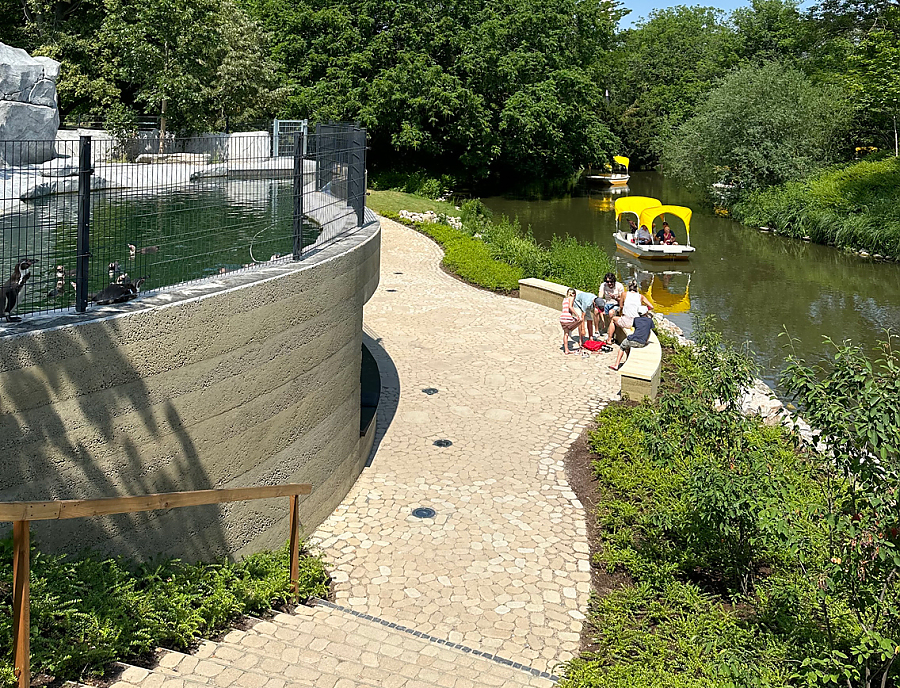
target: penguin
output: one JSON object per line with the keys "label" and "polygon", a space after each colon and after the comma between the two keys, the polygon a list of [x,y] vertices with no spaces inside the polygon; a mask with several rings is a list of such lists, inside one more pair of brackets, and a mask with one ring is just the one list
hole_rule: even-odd
{"label": "penguin", "polygon": [[142,277],[135,283],[128,282],[122,284],[112,283],[96,294],[91,296],[91,300],[98,305],[105,305],[117,303],[122,303],[136,297],[141,286],[147,277]]}
{"label": "penguin", "polygon": [[63,279],[58,279],[56,283],[55,288],[48,292],[47,297],[49,299],[54,299],[58,297],[63,294],[65,283]]}
{"label": "penguin", "polygon": [[108,266],[108,270],[109,278],[112,279],[121,271],[120,265],[118,261],[113,261],[115,262],[110,262]]}
{"label": "penguin", "polygon": [[20,322],[21,318],[12,316],[11,313],[15,308],[19,299],[19,295],[28,279],[31,273],[31,267],[38,261],[35,259],[23,259],[16,264],[10,277],[2,286],[2,291],[4,302],[3,310],[7,322]]}
{"label": "penguin", "polygon": [[130,283],[131,279],[128,273],[122,273],[115,279],[115,283],[121,285]]}
{"label": "penguin", "polygon": [[129,258],[134,258],[138,254],[153,254],[159,252],[159,246],[150,246],[139,248],[132,244],[128,244],[129,254]]}

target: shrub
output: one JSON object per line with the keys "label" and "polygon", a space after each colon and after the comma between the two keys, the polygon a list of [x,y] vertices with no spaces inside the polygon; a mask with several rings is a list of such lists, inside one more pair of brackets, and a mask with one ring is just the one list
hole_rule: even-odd
{"label": "shrub", "polygon": [[835,167],[805,179],[750,194],[732,208],[734,217],[747,225],[771,227],[782,233],[798,238],[808,236],[815,242],[900,257],[900,159],[891,157],[882,159],[868,159],[847,165]]}
{"label": "shrub", "polygon": [[[242,614],[257,614],[289,599],[288,551],[286,547],[278,551],[255,554],[239,563],[189,564],[175,560],[140,567],[124,560],[91,555],[78,558],[43,554],[33,548],[31,587],[32,671],[71,680],[100,675],[108,662],[131,660],[160,646],[183,651],[199,637],[217,633]],[[313,557],[300,557],[300,599],[327,594],[327,576],[321,561]],[[0,618],[0,641],[6,648],[12,645],[12,589],[7,587],[2,590],[6,612]],[[11,581],[12,543],[8,538],[0,543],[0,577]],[[0,665],[5,677],[10,667]]]}
{"label": "shrub", "polygon": [[[809,422],[820,431],[827,453],[820,457],[826,501],[819,513],[828,546],[822,549],[800,548],[800,554],[809,559],[819,558],[818,596],[818,616],[827,631],[828,652],[803,664],[819,680],[835,676],[860,686],[886,685],[900,651],[900,355],[890,334],[879,359],[871,360],[862,347],[845,343],[834,346],[834,359],[827,364],[809,365],[791,355],[782,381],[793,394]],[[849,609],[858,623],[849,646],[842,646],[834,630]]]}
{"label": "shrub", "polygon": [[454,229],[446,225],[427,223],[419,223],[418,229],[438,242],[444,249],[445,254],[442,263],[448,270],[465,280],[479,286],[493,290],[509,291],[518,289],[518,282],[523,276],[521,269],[494,259],[487,245],[483,242],[470,236],[463,230]]}
{"label": "shrub", "polygon": [[553,236],[549,250],[549,266],[545,278],[583,291],[594,293],[603,275],[613,270],[612,262],[606,253],[594,244],[582,243],[571,237],[561,238]]}
{"label": "shrub", "polygon": [[[595,647],[565,667],[562,688],[697,686],[832,686],[852,662],[841,665],[835,658],[850,657],[862,630],[844,602],[820,594],[826,568],[827,534],[820,517],[826,505],[818,463],[798,450],[788,432],[740,414],[741,391],[753,377],[747,350],[726,346],[708,322],[696,326],[698,344],[665,352],[661,400],[633,405],[610,405],[599,414],[590,438],[598,493],[596,517],[601,535],[594,561],[609,573],[626,578],[601,597],[592,598],[589,617]],[[822,621],[822,604],[833,613],[830,629]]]}
{"label": "shrub", "polygon": [[369,177],[369,185],[372,189],[382,191],[386,190],[399,191],[432,199],[436,199],[446,195],[457,185],[457,180],[450,175],[445,174],[438,177],[432,177],[421,171],[409,172],[388,171],[372,173]]}

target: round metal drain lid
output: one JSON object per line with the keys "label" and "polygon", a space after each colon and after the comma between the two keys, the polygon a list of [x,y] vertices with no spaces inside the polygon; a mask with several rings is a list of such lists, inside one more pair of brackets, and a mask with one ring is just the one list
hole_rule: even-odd
{"label": "round metal drain lid", "polygon": [[427,395],[432,395],[437,394],[439,390],[437,388],[429,387],[430,388],[425,388],[421,390],[421,391]]}
{"label": "round metal drain lid", "polygon": [[424,519],[427,518],[433,518],[436,514],[435,510],[430,508],[424,507],[413,509],[412,514],[415,517]]}
{"label": "round metal drain lid", "polygon": [[452,445],[452,441],[445,439],[438,439],[433,442],[434,446],[441,447],[448,447]]}

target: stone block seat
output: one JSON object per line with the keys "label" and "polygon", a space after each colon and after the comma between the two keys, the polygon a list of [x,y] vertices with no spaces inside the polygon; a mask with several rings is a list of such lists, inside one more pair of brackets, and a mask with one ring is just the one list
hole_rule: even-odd
{"label": "stone block seat", "polygon": [[619,370],[621,377],[621,391],[623,395],[627,394],[631,400],[639,400],[645,397],[652,399],[656,397],[659,385],[661,368],[661,345],[655,333],[651,332],[647,347],[629,349],[628,358]]}
{"label": "stone block seat", "polygon": [[562,300],[565,298],[568,287],[557,283],[535,278],[527,278],[519,280],[519,297],[524,300],[556,309],[558,312],[561,308]]}

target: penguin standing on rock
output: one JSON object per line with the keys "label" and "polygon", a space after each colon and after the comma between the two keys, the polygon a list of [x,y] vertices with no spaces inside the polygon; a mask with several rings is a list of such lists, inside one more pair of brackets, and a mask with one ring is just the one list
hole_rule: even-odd
{"label": "penguin standing on rock", "polygon": [[23,289],[31,273],[31,267],[38,261],[34,259],[23,259],[16,264],[10,277],[2,286],[2,294],[4,303],[3,310],[7,322],[18,322],[22,319],[11,315],[18,302],[20,293]]}

